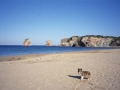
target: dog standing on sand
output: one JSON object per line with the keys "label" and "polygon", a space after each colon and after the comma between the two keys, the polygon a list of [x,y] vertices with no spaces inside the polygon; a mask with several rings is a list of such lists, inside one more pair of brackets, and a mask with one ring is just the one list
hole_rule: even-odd
{"label": "dog standing on sand", "polygon": [[78,74],[80,74],[81,78],[81,80],[86,79],[90,80],[91,78],[91,73],[88,71],[82,71],[82,68],[78,68]]}

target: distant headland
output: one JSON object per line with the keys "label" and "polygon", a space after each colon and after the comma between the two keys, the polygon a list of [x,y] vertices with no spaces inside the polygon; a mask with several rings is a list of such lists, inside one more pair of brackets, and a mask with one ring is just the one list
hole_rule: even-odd
{"label": "distant headland", "polygon": [[[116,47],[120,46],[120,35],[119,37],[109,36],[95,35],[87,35],[85,36],[74,36],[67,38],[65,38],[61,39],[60,44],[57,46],[63,46],[78,47]],[[24,46],[31,46],[31,42],[30,42],[29,38],[28,38],[24,40],[23,45]],[[52,41],[51,40],[47,40],[45,45],[48,46],[52,46]]]}
{"label": "distant headland", "polygon": [[95,35],[97,36],[93,35],[87,35],[85,36],[73,36],[69,38],[65,38],[61,39],[59,46],[65,46],[80,47],[111,47],[114,46],[112,47],[120,46],[120,37],[107,36]]}

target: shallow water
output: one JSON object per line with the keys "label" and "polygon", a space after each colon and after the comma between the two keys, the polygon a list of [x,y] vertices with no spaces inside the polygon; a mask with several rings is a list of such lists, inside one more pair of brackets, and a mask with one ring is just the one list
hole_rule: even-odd
{"label": "shallow water", "polygon": [[81,51],[92,50],[96,50],[111,49],[118,49],[118,47],[68,47],[54,46],[32,46],[26,47],[28,46],[14,45],[0,45],[0,56],[9,56],[18,55],[33,54],[45,54],[52,53],[67,52]]}

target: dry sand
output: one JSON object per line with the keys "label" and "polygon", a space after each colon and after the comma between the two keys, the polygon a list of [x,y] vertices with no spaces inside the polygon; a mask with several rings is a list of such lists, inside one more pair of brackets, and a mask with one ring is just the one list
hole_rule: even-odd
{"label": "dry sand", "polygon": [[[29,55],[25,56],[5,57],[0,57],[0,90],[120,90],[120,49],[117,49],[113,50],[109,50],[89,51],[81,52],[61,53],[57,54],[41,55]],[[82,69],[86,71],[86,70],[91,72],[92,77],[90,81],[86,80],[80,81],[80,77],[77,72],[77,68],[84,68]]]}

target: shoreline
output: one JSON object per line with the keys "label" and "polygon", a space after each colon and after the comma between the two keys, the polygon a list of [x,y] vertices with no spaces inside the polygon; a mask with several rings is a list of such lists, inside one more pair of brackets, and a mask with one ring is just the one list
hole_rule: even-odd
{"label": "shoreline", "polygon": [[32,58],[42,57],[43,56],[57,54],[68,54],[73,53],[71,54],[75,53],[73,54],[78,53],[103,53],[101,52],[106,53],[104,52],[109,53],[109,51],[119,51],[120,49],[103,49],[101,50],[89,50],[79,51],[65,52],[52,53],[46,54],[28,54],[22,55],[8,56],[0,56],[0,62],[9,61],[15,61],[27,59]]}

